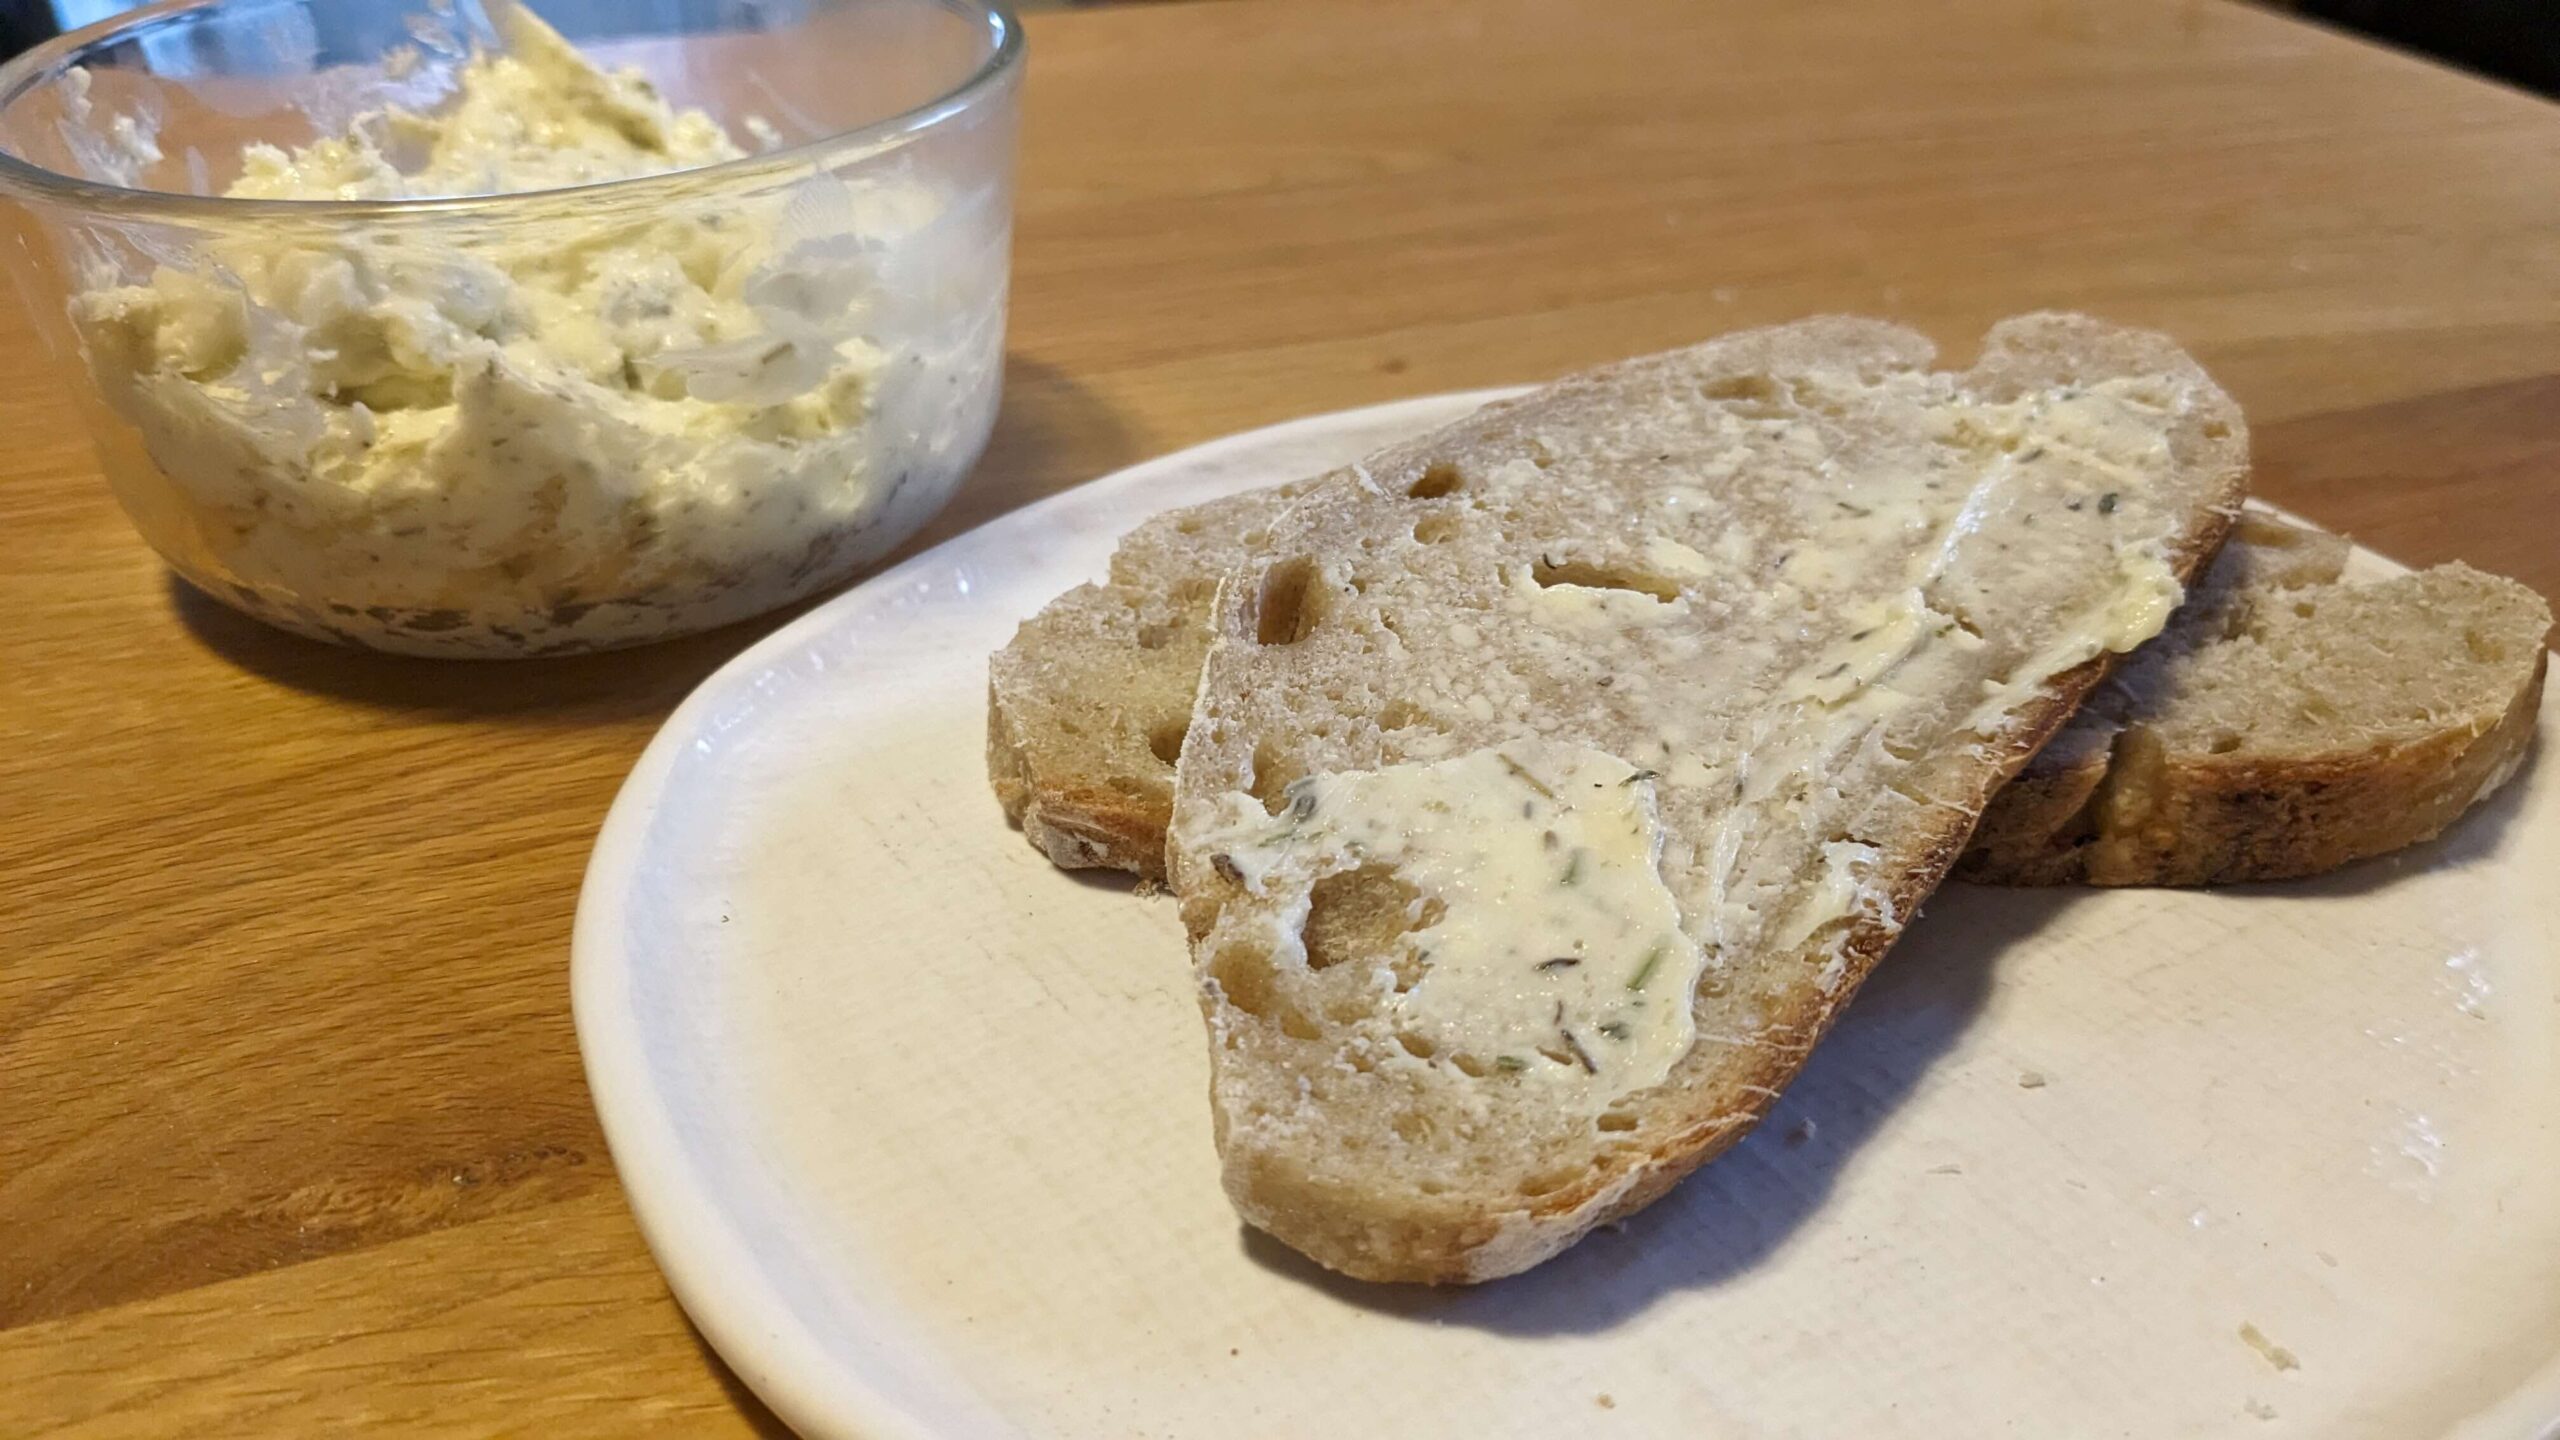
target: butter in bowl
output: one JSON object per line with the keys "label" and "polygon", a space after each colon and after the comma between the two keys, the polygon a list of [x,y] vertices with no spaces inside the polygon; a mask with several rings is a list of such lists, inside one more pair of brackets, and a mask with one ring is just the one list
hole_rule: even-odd
{"label": "butter in bowl", "polygon": [[264,621],[314,637],[427,656],[514,657],[621,647],[743,620],[839,583],[891,550],[943,505],[983,449],[999,402],[1020,38],[1009,15],[973,0],[853,0],[745,11],[710,0],[627,7],[567,36],[521,4],[205,0],[73,33],[0,67],[0,172],[23,294],[84,408],[108,482],[144,537],[194,586]]}

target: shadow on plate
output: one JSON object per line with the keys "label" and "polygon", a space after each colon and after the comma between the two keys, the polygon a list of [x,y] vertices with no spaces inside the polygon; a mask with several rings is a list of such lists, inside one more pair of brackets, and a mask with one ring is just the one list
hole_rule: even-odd
{"label": "shadow on plate", "polygon": [[[530,661],[458,661],[388,655],[301,638],[249,619],[171,575],[167,581],[172,609],[197,642],[234,666],[278,685],[371,707],[432,718],[585,724],[662,714],[732,656],[828,597],[822,594],[773,614],[708,633],[622,651]],[[1131,434],[1122,419],[1088,389],[1044,364],[1009,355],[1006,370],[1006,397],[984,456],[944,510],[872,573],[1021,505],[1131,462]]]}
{"label": "shadow on plate", "polygon": [[1818,1212],[1869,1140],[1980,1015],[2002,954],[2031,939],[2075,892],[1951,887],[1932,899],[1926,918],[1911,928],[1768,1115],[1747,1137],[1653,1206],[1525,1275],[1474,1287],[1442,1289],[1373,1285],[1336,1276],[1256,1231],[1244,1231],[1244,1248],[1255,1262],[1364,1308],[1432,1323],[1468,1325],[1523,1336],[1607,1330],[1673,1292],[1714,1286],[1739,1277],[1769,1258]]}
{"label": "shadow on plate", "polygon": [[[1130,872],[1111,868],[1089,868],[1067,869],[1051,865],[1050,873],[1066,882],[1083,888],[1121,896],[1137,901],[1159,898],[1168,893]],[[1036,856],[1040,853],[1024,839],[1018,827],[1007,826],[1005,830],[1011,844],[1021,845],[1026,853]]]}

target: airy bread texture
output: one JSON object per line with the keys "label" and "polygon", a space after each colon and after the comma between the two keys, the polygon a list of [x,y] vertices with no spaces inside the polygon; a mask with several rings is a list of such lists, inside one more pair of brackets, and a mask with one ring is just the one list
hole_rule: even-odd
{"label": "airy bread texture", "polygon": [[993,786],[1008,815],[1052,862],[1064,868],[1111,867],[1162,880],[1164,836],[1172,815],[1172,778],[1209,641],[1207,623],[1218,578],[1259,551],[1271,523],[1311,485],[1310,481],[1247,493],[1158,516],[1135,528],[1115,551],[1107,580],[1071,589],[1032,618],[990,662],[988,764]]}
{"label": "airy bread texture", "polygon": [[1956,872],[1965,878],[2005,884],[2198,885],[2305,877],[2431,838],[2514,774],[2529,749],[2542,694],[2551,611],[2530,588],[2456,564],[2369,584],[2338,584],[2348,547],[2338,538],[2252,515],[2237,530],[2175,625],[2096,691],[2065,732],[2034,758],[1991,807]]}
{"label": "airy bread texture", "polygon": [[1743,334],[1575,377],[1319,480],[1218,592],[1192,723],[1180,750],[1167,861],[1193,941],[1213,1055],[1212,1097],[1228,1192],[1245,1219],[1328,1266],[1360,1278],[1457,1283],[1515,1273],[1654,1199],[1757,1120],[1956,856],[1990,796],[2056,730],[2117,654],[2151,638],[2222,539],[2243,497],[2247,442],[2234,404],[2169,340],[2068,315],[2005,321],[1968,372],[1934,372],[1924,336],[1874,321],[1822,320]]}

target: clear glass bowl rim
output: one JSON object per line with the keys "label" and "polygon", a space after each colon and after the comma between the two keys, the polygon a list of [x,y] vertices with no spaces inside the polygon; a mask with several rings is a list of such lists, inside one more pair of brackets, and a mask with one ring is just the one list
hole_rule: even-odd
{"label": "clear glass bowl rim", "polygon": [[[721,177],[749,177],[840,160],[844,155],[891,150],[976,107],[1016,79],[1024,50],[1020,23],[1006,0],[899,0],[953,11],[994,32],[996,43],[972,73],[934,99],[871,123],[774,150],[685,170],[541,190],[485,195],[352,201],[336,200],[241,199],[121,186],[55,172],[0,149],[0,197],[45,201],[69,208],[136,219],[236,221],[258,218],[384,220],[396,217],[502,211],[529,200],[567,196],[624,197],[663,187],[696,185]],[[69,68],[85,53],[186,13],[217,8],[236,0],[164,0],[55,37],[0,65],[0,110],[14,103],[37,83]]]}

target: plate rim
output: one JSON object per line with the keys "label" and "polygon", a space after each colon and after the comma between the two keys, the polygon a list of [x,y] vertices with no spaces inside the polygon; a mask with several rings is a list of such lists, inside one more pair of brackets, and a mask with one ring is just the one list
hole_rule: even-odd
{"label": "plate rim", "polygon": [[1163,471],[1189,469],[1231,450],[1256,448],[1297,431],[1464,411],[1530,389],[1516,385],[1436,393],[1312,414],[1230,433],[1123,467],[1006,512],[860,581],[741,650],[697,684],[660,724],[609,804],[583,872],[571,933],[571,1015],[585,1082],[627,1205],[662,1276],[688,1318],[740,1379],[788,1425],[801,1434],[837,1433],[847,1423],[866,1440],[950,1440],[860,1377],[829,1361],[805,1329],[767,1323],[790,1310],[749,1260],[745,1245],[688,1167],[662,1090],[654,1085],[641,1032],[629,1022],[632,968],[618,931],[649,833],[680,755],[700,731],[700,722],[756,676],[830,632],[877,590],[894,588],[937,565],[945,551],[1000,527],[1035,527],[1048,515],[1141,486]]}

